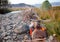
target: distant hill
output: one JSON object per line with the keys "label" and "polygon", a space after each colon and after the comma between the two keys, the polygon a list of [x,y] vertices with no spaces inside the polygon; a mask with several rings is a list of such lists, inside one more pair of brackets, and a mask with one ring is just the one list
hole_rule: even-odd
{"label": "distant hill", "polygon": [[60,6],[60,2],[55,2],[51,3],[52,5],[53,6]]}
{"label": "distant hill", "polygon": [[40,5],[42,4],[36,4],[32,6],[38,7],[42,6]]}
{"label": "distant hill", "polygon": [[19,3],[21,4],[11,4],[11,7],[34,7],[34,6],[23,3]]}
{"label": "distant hill", "polygon": [[[54,2],[50,4],[53,6],[60,6],[60,2]],[[32,6],[38,7],[42,6],[40,5],[42,4],[36,4]]]}

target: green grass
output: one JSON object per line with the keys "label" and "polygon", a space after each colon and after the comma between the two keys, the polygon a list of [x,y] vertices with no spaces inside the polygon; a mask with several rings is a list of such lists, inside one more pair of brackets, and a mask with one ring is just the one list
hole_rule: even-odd
{"label": "green grass", "polygon": [[53,20],[47,23],[44,23],[47,29],[49,35],[51,35],[55,33],[57,35],[57,39],[60,40],[60,6],[56,6],[58,7],[53,7],[52,10],[46,11],[41,11],[40,9],[36,8],[35,11],[37,12],[40,17],[40,19],[50,19]]}

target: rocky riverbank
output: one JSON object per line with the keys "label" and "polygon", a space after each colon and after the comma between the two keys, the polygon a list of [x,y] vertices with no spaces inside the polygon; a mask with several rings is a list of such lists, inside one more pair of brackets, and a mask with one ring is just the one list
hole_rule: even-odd
{"label": "rocky riverbank", "polygon": [[[26,11],[14,11],[15,12],[8,13],[4,15],[0,15],[0,38],[1,38],[1,40],[3,40],[3,42],[22,42],[23,39],[23,40],[25,35],[29,35],[26,33],[19,34],[14,32],[14,29],[19,28],[19,32],[22,32],[23,31],[23,32],[26,31],[27,32],[29,30],[28,23],[27,22],[30,20],[26,21],[26,20],[24,21],[25,13],[26,13]],[[22,28],[20,28],[21,25],[23,27],[23,29]],[[26,29],[26,27],[28,28]],[[26,26],[25,26],[26,25]],[[27,30],[27,31],[26,31]]]}

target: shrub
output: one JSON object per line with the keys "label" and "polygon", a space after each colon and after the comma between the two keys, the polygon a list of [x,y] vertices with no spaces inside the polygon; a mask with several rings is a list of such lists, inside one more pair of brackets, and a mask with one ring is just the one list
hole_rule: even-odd
{"label": "shrub", "polygon": [[10,12],[12,12],[8,9],[0,9],[0,14],[4,14]]}

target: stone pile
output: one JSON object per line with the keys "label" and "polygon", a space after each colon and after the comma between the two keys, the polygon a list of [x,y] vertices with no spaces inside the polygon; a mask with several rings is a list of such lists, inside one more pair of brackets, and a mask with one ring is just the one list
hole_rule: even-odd
{"label": "stone pile", "polygon": [[[29,26],[28,25],[30,24],[26,23],[30,21],[29,20],[25,22],[23,21],[24,19],[24,15],[25,17],[24,11],[20,11],[18,12],[12,12],[4,15],[0,15],[0,40],[2,40],[2,42],[22,42],[24,40],[24,36],[27,35],[29,35],[28,31],[29,33]],[[28,38],[30,39],[29,36]]]}

